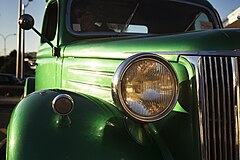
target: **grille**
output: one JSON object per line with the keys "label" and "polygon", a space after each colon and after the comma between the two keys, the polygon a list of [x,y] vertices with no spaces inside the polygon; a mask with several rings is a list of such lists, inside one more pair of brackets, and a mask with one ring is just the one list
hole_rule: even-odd
{"label": "grille", "polygon": [[198,69],[199,75],[197,76],[199,84],[199,110],[200,132],[201,140],[202,158],[208,160],[235,160],[239,159],[239,149],[238,145],[239,141],[238,130],[238,99],[239,95],[238,84],[238,66],[238,59],[230,57],[222,57],[202,56],[198,62]]}

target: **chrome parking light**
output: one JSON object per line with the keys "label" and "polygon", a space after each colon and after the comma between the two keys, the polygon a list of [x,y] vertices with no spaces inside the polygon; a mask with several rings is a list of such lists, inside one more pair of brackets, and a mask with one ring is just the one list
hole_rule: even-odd
{"label": "chrome parking light", "polygon": [[63,116],[68,115],[72,112],[74,104],[74,102],[72,98],[69,95],[65,94],[61,94],[57,96],[53,99],[52,103],[52,107],[55,113],[56,113]]}

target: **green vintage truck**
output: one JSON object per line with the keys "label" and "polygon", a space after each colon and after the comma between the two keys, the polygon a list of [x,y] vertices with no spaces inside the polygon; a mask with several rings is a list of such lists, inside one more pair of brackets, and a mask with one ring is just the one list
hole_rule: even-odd
{"label": "green vintage truck", "polygon": [[25,88],[25,96],[17,106],[12,114],[7,133],[6,152],[7,160],[45,160],[49,159],[64,160],[93,159],[129,160],[142,159],[177,160],[240,160],[239,154],[240,100],[239,79],[240,29],[223,29],[218,13],[207,0],[48,0],[45,11],[41,33],[34,28],[34,21],[30,15],[24,15],[20,18],[19,23],[23,29],[32,29],[41,36],[41,46],[37,55],[36,68],[36,78],[27,80]]}

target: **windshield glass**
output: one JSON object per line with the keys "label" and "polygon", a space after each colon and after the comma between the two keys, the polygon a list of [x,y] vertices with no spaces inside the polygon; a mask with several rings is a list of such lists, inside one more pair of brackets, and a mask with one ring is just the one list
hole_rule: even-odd
{"label": "windshield glass", "polygon": [[200,7],[188,4],[171,1],[159,1],[137,0],[118,0],[114,1],[106,0],[72,0],[71,7],[69,7],[70,11],[67,13],[70,13],[68,27],[71,31],[75,33],[98,32],[136,33],[149,33],[154,34],[177,33],[189,31],[208,29],[214,28],[213,24],[212,19],[207,11]]}

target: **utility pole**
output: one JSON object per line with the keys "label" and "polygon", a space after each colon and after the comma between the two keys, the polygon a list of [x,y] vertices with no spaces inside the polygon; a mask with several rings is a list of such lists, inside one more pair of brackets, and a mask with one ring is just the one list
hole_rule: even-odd
{"label": "utility pole", "polygon": [[[16,62],[16,78],[20,78],[19,75],[19,67],[21,64],[20,58],[21,56],[21,51],[22,51],[21,47],[22,47],[21,41],[22,37],[21,39],[22,35],[22,30],[18,24],[18,28],[17,41],[17,47]],[[18,18],[19,20],[22,14],[22,0],[19,0],[18,3]]]}
{"label": "utility pole", "polygon": [[[18,49],[16,57],[16,77],[22,79],[23,79],[24,73],[24,62],[25,46],[25,34],[24,30],[21,29],[19,25],[18,26],[18,39],[17,37],[18,44],[17,42]],[[28,3],[34,0],[28,0],[27,4],[25,5],[22,0],[19,0],[18,9],[18,20],[25,12],[25,8],[30,4]]]}
{"label": "utility pole", "polygon": [[4,56],[6,56],[7,55],[6,50],[6,45],[7,39],[9,36],[13,36],[17,34],[9,34],[6,36],[4,36],[4,35],[0,33],[0,36],[3,38],[4,42]]}
{"label": "utility pole", "polygon": [[[22,52],[21,57],[21,63],[20,74],[20,78],[23,79],[24,75],[24,63],[25,49],[25,30],[22,30],[22,48],[21,46],[22,51],[21,54]],[[28,4],[24,4],[23,2],[22,7],[22,14],[25,14],[25,8],[30,4],[28,3],[34,0],[28,0],[27,3]]]}

